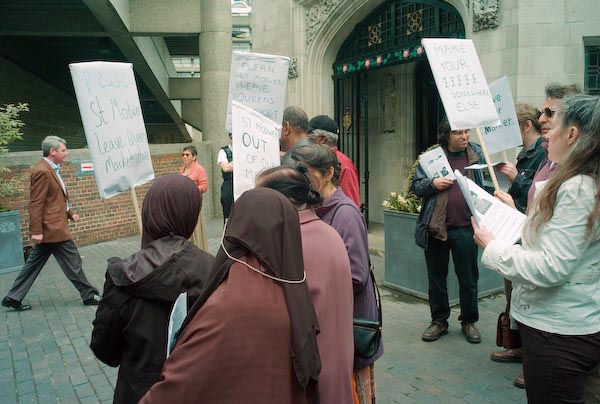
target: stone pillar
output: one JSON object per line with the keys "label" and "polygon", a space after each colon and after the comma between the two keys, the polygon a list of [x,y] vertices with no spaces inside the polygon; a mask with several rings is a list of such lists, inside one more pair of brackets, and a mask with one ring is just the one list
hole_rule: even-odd
{"label": "stone pillar", "polygon": [[200,51],[201,108],[203,141],[209,142],[211,152],[210,167],[206,167],[210,180],[210,184],[213,206],[212,212],[205,212],[215,218],[221,211],[220,198],[221,172],[216,163],[219,148],[229,143],[225,129],[232,45],[232,20],[230,2],[209,0],[200,0],[201,8],[201,30],[199,39]]}

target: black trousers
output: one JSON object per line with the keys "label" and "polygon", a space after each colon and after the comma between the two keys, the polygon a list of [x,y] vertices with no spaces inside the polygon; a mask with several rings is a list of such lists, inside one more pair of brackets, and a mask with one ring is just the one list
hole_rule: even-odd
{"label": "black trousers", "polygon": [[232,205],[234,201],[233,186],[233,180],[224,180],[221,187],[221,201],[223,213],[225,219],[229,217],[231,210]]}
{"label": "black trousers", "polygon": [[521,323],[518,323],[522,341],[524,374],[526,382],[526,391],[529,404],[555,404],[562,403],[585,404],[584,393],[586,381],[591,370],[595,368],[600,362],[600,333],[588,335],[564,335],[549,333],[532,328]]}
{"label": "black trousers", "polygon": [[478,248],[473,239],[473,229],[469,227],[448,228],[448,239],[444,241],[429,237],[428,248],[425,252],[429,284],[429,302],[432,320],[442,323],[447,325],[450,312],[447,289],[447,282],[450,251],[452,256],[459,287],[459,293],[461,313],[459,317],[459,321],[472,322],[478,321],[478,304],[477,300],[478,280],[478,268],[477,263]]}
{"label": "black trousers", "polygon": [[84,301],[99,293],[97,289],[88,281],[82,267],[82,263],[80,255],[75,244],[72,240],[61,242],[36,244],[18,276],[14,282],[12,287],[7,296],[20,302],[28,292],[44,266],[51,255],[53,255],[66,276],[79,292],[81,297]]}

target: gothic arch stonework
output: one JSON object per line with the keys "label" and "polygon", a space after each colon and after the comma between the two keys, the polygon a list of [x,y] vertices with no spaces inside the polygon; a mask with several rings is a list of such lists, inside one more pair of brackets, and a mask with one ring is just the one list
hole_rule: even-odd
{"label": "gothic arch stonework", "polygon": [[[304,71],[300,73],[303,80],[303,87],[306,92],[304,99],[308,113],[325,113],[333,115],[333,94],[332,67],[338,52],[344,41],[350,34],[356,25],[378,7],[386,1],[383,0],[295,0],[305,8],[305,49],[306,61]],[[450,0],[446,2],[457,9],[465,23],[465,27],[471,27],[468,23],[470,16],[468,4],[470,0]],[[473,32],[467,31],[467,37],[471,36]]]}

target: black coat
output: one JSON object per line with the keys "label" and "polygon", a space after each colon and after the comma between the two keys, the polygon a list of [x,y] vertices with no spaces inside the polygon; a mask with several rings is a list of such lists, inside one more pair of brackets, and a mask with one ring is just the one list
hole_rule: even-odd
{"label": "black coat", "polygon": [[139,252],[124,260],[117,258],[109,258],[103,297],[96,313],[90,346],[97,358],[113,367],[120,366],[114,397],[114,403],[137,403],[150,387],[159,380],[162,367],[166,357],[167,331],[170,312],[177,297],[184,291],[188,291],[188,308],[199,295],[213,263],[214,257],[198,248],[183,238],[176,236],[169,236],[151,242]]}

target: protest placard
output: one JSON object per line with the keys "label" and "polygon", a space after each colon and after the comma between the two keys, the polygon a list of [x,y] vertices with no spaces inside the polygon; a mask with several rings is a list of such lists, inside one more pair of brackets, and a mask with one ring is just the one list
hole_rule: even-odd
{"label": "protest placard", "polygon": [[103,62],[84,62],[69,65],[89,150],[92,158],[95,177],[101,199],[106,199],[152,180],[154,175],[146,131],[132,67],[131,63]]}
{"label": "protest placard", "polygon": [[462,39],[438,38],[424,38],[422,40],[438,90],[446,112],[451,128],[457,130],[500,124],[499,117],[494,104],[474,46],[472,40]]}
{"label": "protest placard", "polygon": [[279,141],[281,125],[236,101],[232,101],[232,142],[235,152],[233,156],[234,170],[234,199],[236,199],[244,192],[255,187],[255,177],[262,170],[280,165]]}
{"label": "protest placard", "polygon": [[488,85],[491,93],[493,102],[499,115],[501,124],[496,126],[488,126],[481,129],[482,134],[489,154],[493,154],[523,145],[518,121],[509,84],[508,78],[505,76]]}
{"label": "protest placard", "polygon": [[285,98],[290,58],[281,56],[239,51],[234,51],[232,55],[229,89],[229,98],[226,125],[227,131],[232,132],[232,110],[231,101],[236,101],[260,113],[278,124],[282,123]]}
{"label": "protest placard", "polygon": [[421,166],[428,178],[447,178],[452,180],[456,180],[446,155],[441,147],[436,147],[419,155],[419,162]]}

